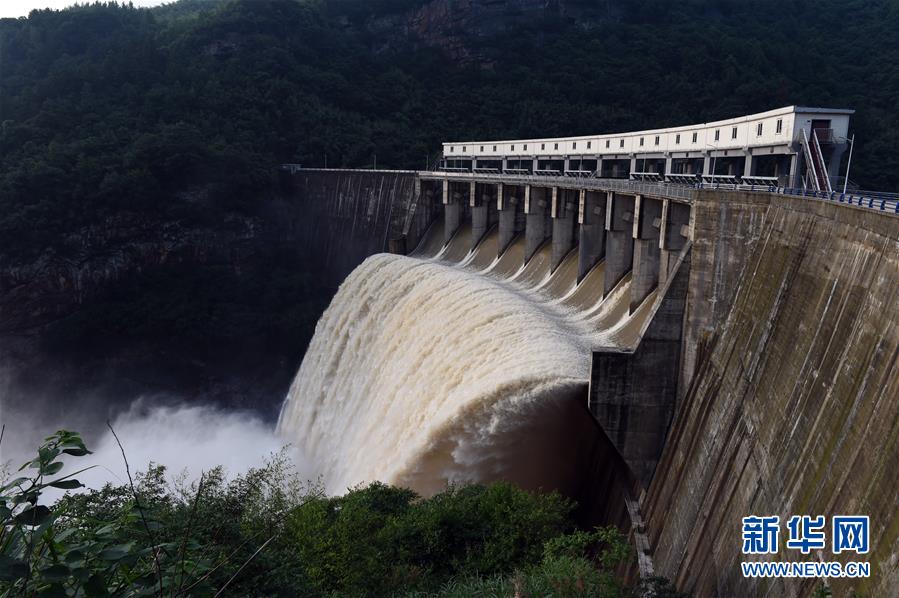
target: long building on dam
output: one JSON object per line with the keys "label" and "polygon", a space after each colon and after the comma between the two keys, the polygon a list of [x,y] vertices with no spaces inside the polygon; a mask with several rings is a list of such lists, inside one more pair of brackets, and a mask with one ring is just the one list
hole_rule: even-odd
{"label": "long building on dam", "polygon": [[689,183],[696,181],[731,183],[771,184],[782,187],[800,187],[807,178],[808,184],[819,190],[832,190],[831,179],[836,178],[842,157],[848,145],[848,130],[853,110],[790,106],[761,113],[707,123],[643,131],[575,137],[509,140],[457,141],[443,143],[444,170],[458,172],[463,171],[487,173],[590,176]]}
{"label": "long building on dam", "polygon": [[447,142],[441,169],[430,171],[322,170],[284,165],[284,186],[308,209],[310,234],[352,258],[344,265],[348,270],[373,253],[391,251],[505,280],[556,307],[588,314],[586,321],[604,331],[590,352],[582,402],[621,459],[622,471],[597,473],[594,482],[600,493],[621,499],[602,504],[603,516],[627,529],[638,553],[635,575],[664,575],[693,596],[811,596],[819,586],[815,579],[744,577],[741,572],[741,520],[750,515],[869,515],[870,550],[866,555],[823,554],[824,561],[869,561],[870,578],[826,580],[836,595],[890,596],[899,583],[899,481],[893,469],[899,448],[899,195],[842,189],[835,178],[846,147],[851,110],[790,107],[714,123],[632,133],[552,139]]}

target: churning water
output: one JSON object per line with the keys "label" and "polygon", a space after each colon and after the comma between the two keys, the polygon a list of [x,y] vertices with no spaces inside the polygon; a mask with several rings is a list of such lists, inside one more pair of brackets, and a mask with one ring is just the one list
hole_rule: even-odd
{"label": "churning water", "polygon": [[575,289],[573,269],[560,266],[550,278],[547,264],[508,275],[499,260],[486,260],[476,252],[460,262],[452,243],[435,258],[380,254],[369,258],[347,278],[319,322],[312,341],[282,409],[277,430],[316,466],[329,492],[339,493],[354,485],[377,480],[407,486],[427,495],[440,490],[449,482],[479,482],[505,478],[526,487],[563,488],[570,483],[584,451],[585,399],[592,345],[622,342],[640,324],[641,313],[629,317],[623,291],[601,301],[601,277],[588,277]]}

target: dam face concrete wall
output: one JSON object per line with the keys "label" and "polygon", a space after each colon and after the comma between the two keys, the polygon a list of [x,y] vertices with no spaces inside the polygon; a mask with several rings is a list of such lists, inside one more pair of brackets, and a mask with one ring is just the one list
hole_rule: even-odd
{"label": "dam face concrete wall", "polygon": [[826,515],[828,527],[833,515],[870,515],[871,549],[869,555],[831,554],[829,540],[821,560],[871,562],[870,579],[829,579],[835,595],[888,596],[899,586],[899,475],[899,377],[896,372],[899,349],[899,225],[895,218],[841,205],[773,195],[710,192],[693,204],[694,246],[686,315],[682,391],[662,457],[642,506],[656,571],[674,580],[678,588],[698,596],[810,596],[820,584],[817,580],[752,580],[741,577],[741,517],[752,515],[780,515],[782,524],[781,551],[774,560],[809,560],[797,551],[784,550],[785,522],[792,515]]}
{"label": "dam face concrete wall", "polygon": [[368,256],[391,249],[392,242],[399,242],[403,247],[394,247],[397,252],[404,253],[414,247],[439,209],[439,191],[433,186],[424,186],[413,171],[328,171],[303,170],[284,176],[282,186],[300,205],[299,216],[291,225],[299,230],[306,246],[299,249],[317,254],[323,261],[323,269],[333,276],[333,283],[338,284]]}

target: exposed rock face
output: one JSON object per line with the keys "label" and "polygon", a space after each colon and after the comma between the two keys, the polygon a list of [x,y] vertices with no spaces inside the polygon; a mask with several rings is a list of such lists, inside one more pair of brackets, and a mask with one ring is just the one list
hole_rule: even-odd
{"label": "exposed rock face", "polygon": [[107,219],[103,224],[70,232],[69,236],[71,252],[64,255],[49,251],[28,262],[7,264],[0,268],[0,335],[37,335],[43,327],[69,315],[103,288],[132,273],[150,270],[173,262],[191,262],[199,266],[222,265],[240,272],[243,251],[241,247],[259,240],[266,228],[261,218],[231,218],[220,227],[193,227],[181,222],[152,222],[134,217],[121,216]]}

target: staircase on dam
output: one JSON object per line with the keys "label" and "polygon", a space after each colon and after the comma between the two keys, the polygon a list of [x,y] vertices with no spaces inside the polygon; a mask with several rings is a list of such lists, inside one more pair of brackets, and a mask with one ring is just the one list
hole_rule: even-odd
{"label": "staircase on dam", "polygon": [[[628,507],[638,525],[643,569],[671,578],[680,590],[699,596],[810,596],[816,586],[797,579],[753,580],[740,576],[740,519],[752,514],[868,514],[872,520],[872,576],[865,580],[829,579],[836,594],[888,595],[899,583],[899,482],[890,465],[899,457],[899,255],[899,217],[879,204],[820,191],[820,199],[756,189],[699,189],[631,181],[446,172],[362,173],[294,172],[302,196],[340,202],[342,209],[327,208],[343,226],[359,226],[371,240],[365,251],[390,251],[446,260],[507,278],[556,298],[554,303],[586,314],[601,333],[593,347],[587,406],[634,476]],[[373,200],[390,180],[397,191]]]}

